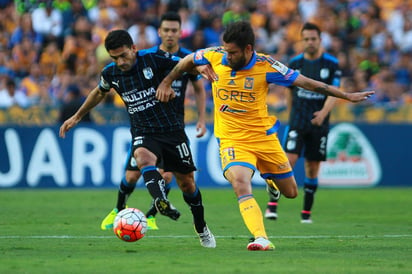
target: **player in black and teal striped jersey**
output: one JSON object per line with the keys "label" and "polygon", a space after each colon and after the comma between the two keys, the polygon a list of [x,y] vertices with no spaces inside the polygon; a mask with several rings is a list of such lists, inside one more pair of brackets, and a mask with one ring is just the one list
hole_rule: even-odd
{"label": "player in black and teal striped jersey", "polygon": [[[112,89],[118,93],[124,102],[130,118],[132,140],[132,151],[138,167],[142,174],[147,188],[153,199],[157,210],[162,214],[175,220],[179,219],[180,214],[171,204],[167,198],[165,191],[165,182],[156,166],[162,161],[164,170],[173,172],[179,186],[183,193],[183,198],[190,208],[193,215],[194,225],[202,246],[214,248],[216,244],[214,237],[207,226],[204,217],[204,210],[200,191],[194,181],[193,173],[195,168],[189,145],[188,139],[184,130],[184,121],[182,121],[174,103],[161,103],[156,98],[156,89],[162,79],[175,65],[179,61],[177,57],[148,50],[137,51],[128,32],[124,30],[112,30],[105,39],[105,47],[113,61],[102,70],[99,85],[90,92],[85,102],[73,116],[64,122],[60,129],[60,134],[63,138],[66,132],[78,123],[79,119],[104,99],[105,95]],[[135,186],[123,181],[120,185],[119,199],[126,201]],[[117,208],[106,217],[114,217],[117,213]]]}
{"label": "player in black and teal striped jersey", "polygon": [[[305,160],[304,199],[303,208],[301,212],[301,223],[311,223],[311,212],[315,194],[318,184],[318,174],[321,161],[326,161],[326,148],[329,129],[329,122],[330,112],[337,98],[317,93],[295,86],[291,86],[289,92],[287,92],[290,112],[289,123],[286,132],[284,143],[284,148],[291,164],[293,167],[302,154]],[[321,32],[317,25],[310,23],[306,23],[303,27],[301,32],[303,40],[304,52],[291,59],[289,68],[299,71],[302,75],[325,83],[329,85],[340,87],[341,70],[340,70],[337,58],[323,51],[321,47]],[[265,214],[265,217],[269,219],[277,219],[277,207],[280,194],[276,189],[268,188],[269,200]]]}

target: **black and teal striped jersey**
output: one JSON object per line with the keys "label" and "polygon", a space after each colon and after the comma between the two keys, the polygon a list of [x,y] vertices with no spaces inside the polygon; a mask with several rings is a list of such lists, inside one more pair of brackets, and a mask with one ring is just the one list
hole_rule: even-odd
{"label": "black and teal striped jersey", "polygon": [[[141,50],[136,53],[136,63],[129,71],[124,72],[119,69],[114,62],[110,63],[102,70],[99,88],[103,91],[107,92],[112,88],[120,95],[126,106],[130,119],[131,129],[134,134],[161,133],[171,132],[184,129],[183,108],[178,102],[161,103],[155,97],[156,90],[159,84],[177,63],[180,58],[159,50],[156,47],[144,50]],[[185,85],[182,84],[182,88],[186,89],[187,80]],[[186,75],[184,78],[190,77]]]}
{"label": "black and teal striped jersey", "polygon": [[[291,59],[289,66],[289,68],[299,71],[302,75],[325,83],[331,85],[340,86],[341,70],[340,70],[337,58],[327,53],[323,53],[320,58],[313,60],[309,60],[305,59],[303,53]],[[289,121],[289,125],[291,128],[302,129],[310,129],[313,125],[310,123],[313,118],[313,113],[320,110],[323,106],[328,96],[300,88],[302,87],[291,86],[292,92],[292,103]],[[329,127],[329,114],[325,119],[322,127]]]}
{"label": "black and teal striped jersey", "polygon": [[[170,103],[176,104],[175,107],[178,114],[178,118],[184,123],[184,105],[187,86],[189,80],[193,82],[199,80],[201,77],[201,75],[185,74],[180,78],[174,80],[172,84],[172,88],[174,89],[176,96]],[[191,51],[185,48],[179,48],[179,50],[172,55],[177,57],[182,58],[192,53]],[[155,46],[147,51],[154,51],[161,55],[169,56],[170,54],[163,51],[158,47],[160,46]]]}

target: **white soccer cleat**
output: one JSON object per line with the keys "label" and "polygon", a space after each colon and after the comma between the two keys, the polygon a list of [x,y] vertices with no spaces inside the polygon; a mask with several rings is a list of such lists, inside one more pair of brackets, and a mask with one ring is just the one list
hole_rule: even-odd
{"label": "white soccer cleat", "polygon": [[216,246],[216,241],[214,236],[207,226],[206,225],[203,229],[203,233],[198,233],[199,238],[202,246],[208,248],[215,248]]}
{"label": "white soccer cleat", "polygon": [[264,218],[265,217],[267,219],[275,220],[279,217],[278,216],[276,212],[273,212],[268,209],[265,212]]}
{"label": "white soccer cleat", "polygon": [[266,239],[262,237],[258,237],[252,242],[251,242],[247,245],[247,249],[250,251],[271,251],[275,249],[275,248],[274,244],[267,239]]}
{"label": "white soccer cleat", "polygon": [[301,219],[301,223],[304,224],[311,224],[314,222],[310,219]]}

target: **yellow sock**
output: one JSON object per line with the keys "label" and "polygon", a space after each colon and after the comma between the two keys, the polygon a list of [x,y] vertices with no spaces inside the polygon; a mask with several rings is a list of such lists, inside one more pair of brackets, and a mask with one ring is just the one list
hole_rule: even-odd
{"label": "yellow sock", "polygon": [[251,233],[255,238],[260,237],[268,238],[267,237],[267,236],[264,225],[262,212],[260,208],[255,199],[255,198],[251,197],[250,199],[244,200],[239,203],[240,212],[243,218],[244,222]]}

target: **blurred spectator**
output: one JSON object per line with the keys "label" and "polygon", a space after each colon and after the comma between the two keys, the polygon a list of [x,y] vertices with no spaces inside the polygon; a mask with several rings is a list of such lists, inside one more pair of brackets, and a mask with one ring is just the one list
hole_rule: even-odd
{"label": "blurred spectator", "polygon": [[180,43],[185,47],[194,51],[198,49],[206,48],[207,47],[206,44],[204,32],[203,30],[196,30],[190,40],[187,40]]}
{"label": "blurred spectator", "polygon": [[373,87],[376,92],[375,98],[374,99],[375,105],[384,107],[389,109],[397,108],[404,104],[403,91],[401,85],[394,80],[396,80],[395,75],[389,68],[385,67],[379,73],[374,76],[372,80],[373,84]]}
{"label": "blurred spectator", "polygon": [[9,43],[9,48],[13,48],[16,44],[21,44],[23,40],[23,38],[29,38],[32,42],[34,46],[36,51],[40,50],[41,47],[43,42],[43,36],[39,33],[34,30],[32,24],[32,18],[30,13],[24,13],[19,19],[19,24],[14,30],[11,36]]}
{"label": "blurred spectator", "polygon": [[25,108],[29,106],[29,101],[26,96],[25,93],[19,90],[16,90],[16,85],[15,81],[11,78],[6,78],[4,88],[0,90],[0,108],[8,108],[15,105]]}
{"label": "blurred spectator", "polygon": [[82,32],[75,35],[66,37],[64,46],[62,54],[62,59],[64,63],[66,68],[73,72],[75,74],[82,74],[87,70],[89,65],[88,60],[88,54],[94,54],[94,45],[91,40],[91,34],[86,32]]}
{"label": "blurred spectator", "polygon": [[82,18],[87,18],[88,14],[87,10],[86,9],[83,5],[81,0],[72,0],[69,8],[62,11],[62,21],[63,19],[62,26],[63,30],[62,31],[63,36],[67,36],[68,35],[73,34],[76,22]]}
{"label": "blurred spectator", "polygon": [[411,87],[412,79],[412,61],[411,54],[409,53],[401,53],[400,57],[396,63],[391,67],[393,69],[394,77],[396,83],[399,84],[402,89],[403,92],[406,92]]}
{"label": "blurred spectator", "polygon": [[2,46],[0,46],[0,77],[4,78],[5,77],[9,77],[14,78],[15,76],[15,74],[12,68],[13,68],[13,65],[11,59],[10,54],[6,47]]}
{"label": "blurred spectator", "polygon": [[381,64],[389,66],[390,64],[397,63],[399,59],[400,53],[400,52],[391,35],[388,35],[385,40],[383,46],[379,51],[378,49],[378,62]]}
{"label": "blurred spectator", "polygon": [[216,16],[211,19],[211,20],[210,24],[204,28],[203,32],[205,41],[206,47],[210,47],[217,46],[221,45],[221,36],[223,32],[223,27],[222,22],[220,17]]}
{"label": "blurred spectator", "polygon": [[268,9],[273,15],[278,17],[281,21],[286,23],[290,18],[291,14],[292,14],[298,10],[297,3],[299,2],[295,0],[267,0],[268,2]]}
{"label": "blurred spectator", "polygon": [[59,45],[62,45],[63,26],[63,22],[62,13],[57,9],[53,7],[53,1],[49,0],[44,4],[42,4],[32,11],[32,22],[34,31],[42,35],[45,41],[49,41],[54,40],[59,42]]}
{"label": "blurred spectator", "polygon": [[179,14],[181,18],[181,40],[190,39],[192,35],[193,35],[195,31],[197,26],[195,21],[192,17],[189,9],[185,7],[181,7],[178,11]]}
{"label": "blurred spectator", "polygon": [[75,74],[73,73],[68,69],[62,69],[64,70],[57,72],[51,80],[48,89],[48,93],[50,97],[51,101],[54,106],[58,106],[62,104],[63,102],[64,95],[69,85],[75,82]]}
{"label": "blurred spectator", "polygon": [[32,40],[28,37],[23,37],[22,42],[14,46],[12,50],[12,58],[11,62],[12,64],[12,68],[17,78],[22,78],[28,75],[31,67],[33,63],[37,61],[38,55],[36,48]]}
{"label": "blurred spectator", "polygon": [[225,11],[222,18],[222,22],[223,26],[226,26],[231,23],[238,21],[248,20],[250,19],[250,15],[249,11],[245,8],[245,4],[243,0],[233,0],[230,5],[230,6],[229,10]]}
{"label": "blurred spectator", "polygon": [[39,63],[32,63],[30,67],[30,74],[25,77],[21,80],[19,87],[27,96],[29,100],[31,105],[36,105],[40,104],[49,105],[51,102],[48,92],[48,82],[42,73],[40,67]]}
{"label": "blurred spectator", "polygon": [[285,32],[284,27],[282,27],[281,21],[278,17],[274,16],[272,16],[267,20],[266,30],[268,34],[268,38],[264,48],[264,51],[269,54],[277,53],[279,45],[284,38]]}
{"label": "blurred spectator", "polygon": [[404,23],[402,27],[396,30],[393,34],[394,40],[398,47],[402,52],[412,52],[412,19],[408,16],[404,19]]}
{"label": "blurred spectator", "polygon": [[144,18],[136,18],[136,20],[133,25],[130,26],[127,31],[128,31],[131,36],[133,40],[133,42],[137,47],[138,49],[142,49],[149,48],[153,46],[158,44],[158,39],[159,39],[158,35],[157,30],[154,26],[149,25]]}
{"label": "blurred spectator", "polygon": [[306,22],[316,15],[319,5],[319,1],[317,0],[301,0],[299,1],[298,2],[298,9],[303,21]]}
{"label": "blurred spectator", "polygon": [[[81,92],[78,86],[73,84],[67,87],[67,90],[64,98],[64,102],[60,108],[59,118],[58,122],[62,123],[73,115],[79,108],[83,103],[85,99],[81,94]],[[88,113],[82,118],[81,122],[92,122],[91,118],[90,113]]]}
{"label": "blurred spectator", "polygon": [[39,62],[42,73],[50,80],[54,77],[53,76],[61,70],[63,65],[62,60],[61,53],[58,48],[57,42],[54,41],[50,41],[45,47],[39,58]]}

